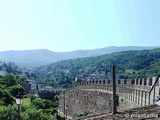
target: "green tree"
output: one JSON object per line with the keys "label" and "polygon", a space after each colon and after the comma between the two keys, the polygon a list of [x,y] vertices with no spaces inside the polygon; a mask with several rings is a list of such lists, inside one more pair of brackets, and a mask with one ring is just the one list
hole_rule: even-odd
{"label": "green tree", "polygon": [[15,100],[14,100],[13,96],[9,93],[7,89],[1,89],[0,87],[0,95],[1,103],[0,101],[1,105],[6,105],[13,104]]}
{"label": "green tree", "polygon": [[13,104],[15,105],[4,106],[0,106],[0,120],[15,120],[17,118],[17,114],[18,108],[17,110],[17,105]]}
{"label": "green tree", "polygon": [[14,77],[16,78],[18,83],[20,84],[21,82],[25,82],[23,83],[27,82],[27,78],[23,76],[18,76]]}
{"label": "green tree", "polygon": [[0,78],[0,83],[1,85],[5,85],[7,87],[14,86],[12,85],[17,85],[18,83],[14,76],[9,74],[5,75],[4,77]]}
{"label": "green tree", "polygon": [[38,109],[45,109],[45,104],[46,100],[45,99],[37,98],[33,100],[32,101],[32,105],[33,105]]}
{"label": "green tree", "polygon": [[8,87],[8,89],[12,96],[16,97],[18,94],[19,93],[24,94],[24,88],[22,86],[18,85],[13,85],[15,86]]}
{"label": "green tree", "polygon": [[[26,108],[25,112],[21,111],[21,120],[53,120],[53,115],[49,113],[44,113],[42,109],[39,109],[39,110],[35,108],[29,107],[30,108]],[[16,120],[18,116],[17,117],[18,109],[18,108],[16,104],[12,105],[6,106],[0,106],[0,120]]]}
{"label": "green tree", "polygon": [[22,115],[23,120],[53,120],[53,115],[45,113],[44,113],[42,109],[37,110],[36,108],[28,108]]}

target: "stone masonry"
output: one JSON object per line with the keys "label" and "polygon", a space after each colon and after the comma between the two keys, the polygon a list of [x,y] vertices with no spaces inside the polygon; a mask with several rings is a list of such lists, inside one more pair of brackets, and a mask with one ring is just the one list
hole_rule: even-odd
{"label": "stone masonry", "polygon": [[[72,118],[75,114],[83,112],[88,111],[93,114],[99,114],[108,113],[112,112],[112,80],[88,80],[79,83],[74,87],[60,93],[59,98],[59,111],[67,116]],[[138,106],[144,106],[148,105],[153,104],[155,100],[159,95],[159,89],[160,81],[159,77],[154,77],[152,78],[135,79],[123,80],[116,80],[117,92],[119,94],[120,98],[123,98],[129,101],[129,102]],[[155,87],[152,86],[155,84]]]}

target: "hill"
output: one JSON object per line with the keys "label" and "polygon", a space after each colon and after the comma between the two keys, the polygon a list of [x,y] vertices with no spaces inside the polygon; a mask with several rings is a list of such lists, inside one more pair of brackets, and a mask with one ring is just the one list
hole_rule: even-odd
{"label": "hill", "polygon": [[157,76],[160,72],[160,48],[156,49],[149,50],[133,51],[126,51],[108,54],[95,57],[80,58],[76,59],[65,60],[48,65],[44,66],[38,67],[35,71],[38,75],[39,82],[57,87],[64,87],[62,88],[68,87],[75,83],[75,77],[76,79],[77,80],[81,80],[86,78],[95,79],[107,78],[110,79],[112,75],[111,70],[111,66],[112,64],[116,64],[116,71],[117,75],[116,75],[118,79],[139,78],[150,77]]}
{"label": "hill", "polygon": [[16,51],[12,50],[8,51],[0,52],[0,61],[7,62],[13,62],[17,64],[18,66],[29,67],[35,67],[50,64],[54,62],[60,61],[63,60],[79,58],[89,57],[96,56],[113,53],[116,52],[126,51],[131,50],[140,50],[149,49],[158,48],[156,47],[145,47],[131,46],[121,47],[117,47],[111,46],[113,47],[108,47],[99,49],[87,50],[80,50],[68,52],[54,52],[46,49],[28,50]]}

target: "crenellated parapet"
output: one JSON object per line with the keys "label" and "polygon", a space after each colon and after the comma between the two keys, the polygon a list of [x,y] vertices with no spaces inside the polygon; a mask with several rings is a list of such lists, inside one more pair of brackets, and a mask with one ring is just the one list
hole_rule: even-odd
{"label": "crenellated parapet", "polygon": [[[122,86],[140,89],[147,90],[149,90],[154,83],[156,79],[156,77],[151,77],[153,78],[147,78],[131,79],[118,79],[116,82],[117,86],[121,86],[122,88]],[[112,84],[112,80],[106,79],[108,80],[104,79],[106,80],[92,80],[82,81],[76,84],[79,85],[88,85],[92,84],[97,85],[108,85]],[[159,82],[156,84],[159,85]]]}
{"label": "crenellated parapet", "polygon": [[[144,105],[152,104],[159,95],[160,82],[159,77],[158,80],[152,91],[150,91],[153,86],[154,85],[157,78],[157,77],[151,77],[153,78],[148,78],[130,79],[117,79],[116,82],[117,88],[117,92],[122,93],[126,96],[126,98],[132,101],[133,101],[139,105],[143,106]],[[80,83],[77,84],[80,85],[83,90],[83,88],[88,89],[94,89],[92,88],[99,90],[97,89],[105,90],[103,89],[112,91],[112,80],[107,79],[103,79],[99,80],[93,80],[83,81]]]}

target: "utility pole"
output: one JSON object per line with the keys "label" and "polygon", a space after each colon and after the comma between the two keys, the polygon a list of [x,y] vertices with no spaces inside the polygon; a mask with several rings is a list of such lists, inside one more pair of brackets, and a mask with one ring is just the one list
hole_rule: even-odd
{"label": "utility pole", "polygon": [[116,67],[113,63],[112,68],[112,74],[113,84],[112,82],[113,86],[113,114],[115,114],[117,112],[116,107],[116,78],[115,71]]}

